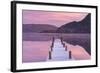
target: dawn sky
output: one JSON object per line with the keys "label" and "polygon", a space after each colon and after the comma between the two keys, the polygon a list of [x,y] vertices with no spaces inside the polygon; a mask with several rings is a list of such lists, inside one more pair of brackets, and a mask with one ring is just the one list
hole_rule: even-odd
{"label": "dawn sky", "polygon": [[67,23],[74,21],[82,21],[80,20],[84,19],[84,17],[89,13],[82,13],[68,12],[60,12],[46,11],[42,11],[28,10],[23,10],[23,24],[46,24],[53,25],[59,27]]}

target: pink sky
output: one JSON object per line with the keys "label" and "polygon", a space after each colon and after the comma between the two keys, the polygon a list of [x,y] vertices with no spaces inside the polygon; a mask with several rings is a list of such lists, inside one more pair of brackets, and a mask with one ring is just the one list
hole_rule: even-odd
{"label": "pink sky", "polygon": [[80,20],[84,19],[84,17],[89,13],[83,13],[69,12],[60,12],[46,11],[42,11],[28,10],[23,10],[23,24],[48,24],[53,25],[59,27],[67,23],[74,21],[82,21]]}

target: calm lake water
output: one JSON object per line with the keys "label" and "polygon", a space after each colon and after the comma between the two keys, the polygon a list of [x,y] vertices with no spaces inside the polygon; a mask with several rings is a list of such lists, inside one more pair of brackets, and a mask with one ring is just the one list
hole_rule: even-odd
{"label": "calm lake water", "polygon": [[23,33],[23,46],[22,55],[22,59],[23,63],[32,62],[43,62],[47,61],[47,60],[49,53],[50,48],[51,50],[52,40],[53,36],[56,40],[57,39],[61,37],[63,38],[63,41],[73,45],[79,45],[83,47],[86,52],[90,55],[91,54],[90,51],[91,53],[90,40],[90,34],[65,34],[51,33]]}

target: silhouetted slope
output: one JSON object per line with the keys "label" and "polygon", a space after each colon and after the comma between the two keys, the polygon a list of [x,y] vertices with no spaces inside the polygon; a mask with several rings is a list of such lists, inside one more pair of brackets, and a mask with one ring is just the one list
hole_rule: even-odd
{"label": "silhouetted slope", "polygon": [[83,20],[78,22],[74,21],[61,26],[61,28],[60,26],[57,30],[58,33],[90,33],[91,27],[91,14],[88,14]]}

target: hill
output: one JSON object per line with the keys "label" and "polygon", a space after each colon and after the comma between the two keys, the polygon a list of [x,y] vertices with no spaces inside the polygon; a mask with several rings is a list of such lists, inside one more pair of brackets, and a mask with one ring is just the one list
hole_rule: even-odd
{"label": "hill", "polygon": [[91,29],[91,14],[88,14],[84,19],[78,22],[75,21],[65,24],[58,28],[56,32],[61,33],[90,33]]}
{"label": "hill", "polygon": [[57,30],[57,27],[52,25],[44,24],[23,24],[23,32],[37,32],[41,33],[54,32]]}

